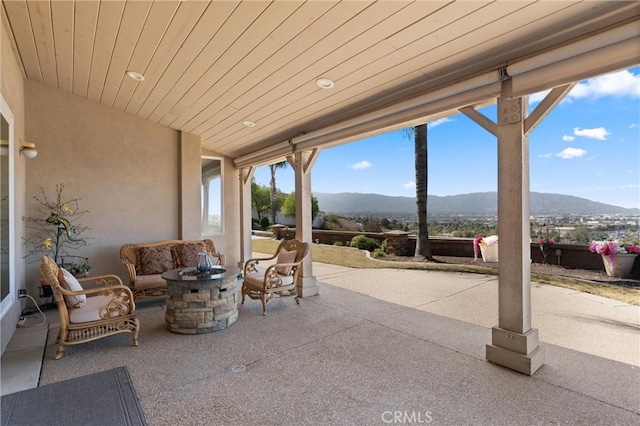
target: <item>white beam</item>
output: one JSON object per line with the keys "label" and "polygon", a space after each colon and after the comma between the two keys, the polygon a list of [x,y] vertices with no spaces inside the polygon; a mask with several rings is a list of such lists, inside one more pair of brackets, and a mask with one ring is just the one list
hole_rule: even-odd
{"label": "white beam", "polygon": [[513,74],[512,65],[507,68],[509,75],[513,78],[512,96],[522,96],[559,86],[569,83],[582,80],[606,73],[635,66],[640,63],[640,51],[637,38],[627,40],[582,54],[577,56],[573,56],[546,66],[536,68],[520,74]]}
{"label": "white beam", "polygon": [[507,71],[509,76],[513,77],[533,71],[533,70],[543,68],[568,59],[586,54],[591,54],[595,51],[615,45],[621,41],[632,40],[636,40],[636,50],[637,48],[637,38],[640,34],[640,25],[637,20],[598,34],[576,41],[538,55],[514,63],[508,66]]}
{"label": "white beam", "polygon": [[363,138],[371,135],[407,127],[434,119],[457,113],[457,109],[462,105],[473,105],[495,97],[499,94],[500,87],[497,72],[493,71],[463,81],[450,86],[444,87],[357,117],[337,123],[315,131],[300,135],[235,159],[236,167],[243,167],[251,165],[267,164],[284,157],[297,151],[305,151],[317,148],[325,148]]}
{"label": "white beam", "polygon": [[[368,113],[283,141],[249,154],[239,157],[235,161],[236,167],[267,164],[285,157],[297,151],[334,146],[386,132],[412,126],[457,113],[461,108],[486,102],[501,94],[518,97],[592,77],[601,74],[640,64],[640,51],[637,40],[640,35],[640,26],[637,18],[632,22],[556,48],[507,66],[507,73],[512,79],[512,92],[500,92],[500,85],[497,71],[493,71],[445,86]],[[492,128],[487,122],[479,124],[493,133]]]}
{"label": "white beam", "polygon": [[547,95],[538,105],[530,115],[525,119],[524,132],[528,135],[555,107],[569,92],[574,87],[576,83],[572,83],[557,87],[551,90]]}
{"label": "white beam", "polygon": [[459,111],[475,122],[486,130],[493,135],[497,137],[497,127],[495,123],[487,117],[481,113],[476,110],[474,106],[468,106],[460,109]]}

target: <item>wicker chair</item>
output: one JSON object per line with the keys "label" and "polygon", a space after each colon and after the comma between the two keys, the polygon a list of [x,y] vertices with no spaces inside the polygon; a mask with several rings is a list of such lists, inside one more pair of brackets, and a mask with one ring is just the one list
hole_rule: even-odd
{"label": "wicker chair", "polygon": [[[134,347],[138,345],[139,322],[136,316],[134,299],[131,290],[123,284],[119,277],[115,275],[105,275],[79,279],[78,282],[93,282],[104,286],[102,287],[74,291],[66,290],[63,285],[69,285],[65,280],[64,273],[50,257],[43,256],[40,271],[52,289],[58,308],[60,319],[60,330],[57,338],[58,348],[54,359],[62,358],[67,345],[74,345],[121,333],[132,333]],[[69,298],[83,297],[87,298],[79,307],[69,308],[67,305]]]}
{"label": "wicker chair", "polygon": [[[262,301],[263,315],[266,315],[266,303],[274,298],[294,297],[297,304],[299,303],[296,285],[299,272],[303,261],[309,250],[309,244],[296,239],[283,240],[279,245],[274,255],[267,258],[254,258],[247,261],[244,266],[244,279],[242,287],[242,305],[246,296],[252,299]],[[276,263],[265,268],[258,266],[259,261],[266,261],[276,259]]]}

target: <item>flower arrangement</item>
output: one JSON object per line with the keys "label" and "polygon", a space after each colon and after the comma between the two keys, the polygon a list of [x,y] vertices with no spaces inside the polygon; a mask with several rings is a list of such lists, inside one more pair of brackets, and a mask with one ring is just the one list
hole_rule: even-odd
{"label": "flower arrangement", "polygon": [[[77,222],[87,211],[80,210],[78,204],[79,198],[65,200],[62,195],[64,185],[58,184],[56,188],[56,194],[54,199],[48,198],[43,188],[41,188],[41,195],[32,197],[41,205],[39,217],[22,217],[26,224],[27,234],[23,239],[28,248],[25,258],[35,255],[49,254],[56,263],[80,275],[86,274],[90,268],[87,258],[72,255],[71,252],[87,245],[86,238],[82,238],[80,234],[89,229]],[[82,263],[74,263],[66,264],[64,259],[69,257],[85,259]]]}
{"label": "flower arrangement", "polygon": [[492,235],[490,236],[484,236],[486,237],[481,236],[477,237],[473,240],[474,258],[474,259],[478,259],[478,255],[479,245],[491,245],[498,244],[498,236],[496,235]]}
{"label": "flower arrangement", "polygon": [[589,250],[600,255],[609,257],[609,263],[613,271],[615,264],[615,258],[617,254],[640,254],[640,246],[626,242],[612,241],[592,241],[589,245]]}
{"label": "flower arrangement", "polygon": [[614,241],[592,241],[589,246],[590,251],[596,253],[603,255],[615,256],[615,254],[627,254],[631,253],[636,254],[640,254],[640,246],[629,243]]}

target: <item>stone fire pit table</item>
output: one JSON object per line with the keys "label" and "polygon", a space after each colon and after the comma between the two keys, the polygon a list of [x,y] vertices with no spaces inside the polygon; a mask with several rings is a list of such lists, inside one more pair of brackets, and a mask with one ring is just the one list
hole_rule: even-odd
{"label": "stone fire pit table", "polygon": [[238,269],[218,267],[206,273],[200,273],[194,268],[167,271],[160,276],[167,281],[167,304],[165,316],[167,329],[172,332],[182,334],[202,334],[222,330],[232,325],[238,319],[237,301]]}

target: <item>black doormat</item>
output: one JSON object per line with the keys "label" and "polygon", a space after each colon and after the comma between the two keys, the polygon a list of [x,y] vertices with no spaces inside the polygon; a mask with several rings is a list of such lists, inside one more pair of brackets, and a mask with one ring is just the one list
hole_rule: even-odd
{"label": "black doormat", "polygon": [[148,425],[126,366],[113,369],[72,379],[49,384],[40,387],[1,396],[1,425],[59,425],[63,426],[78,425],[112,426],[123,425]]}

